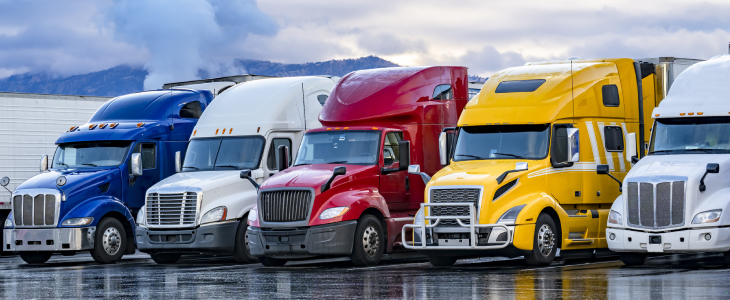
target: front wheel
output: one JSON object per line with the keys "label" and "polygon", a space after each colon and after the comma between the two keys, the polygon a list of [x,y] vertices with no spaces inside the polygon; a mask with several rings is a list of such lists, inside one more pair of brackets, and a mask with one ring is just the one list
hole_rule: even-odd
{"label": "front wheel", "polygon": [[257,260],[261,261],[259,262],[265,266],[270,267],[283,266],[288,261],[284,259],[279,259],[268,257],[262,257]]}
{"label": "front wheel", "polygon": [[91,251],[91,254],[95,261],[99,263],[108,264],[114,263],[122,257],[127,247],[127,241],[126,232],[121,222],[116,219],[107,217],[100,221],[97,226],[94,247]]}
{"label": "front wheel", "polygon": [[363,215],[358,221],[355,233],[355,237],[353,245],[353,250],[351,255],[351,259],[354,264],[358,266],[370,266],[377,265],[380,261],[384,253],[386,240],[385,237],[385,232],[382,224],[378,218],[372,215]]}
{"label": "front wheel", "polygon": [[177,262],[180,258],[182,254],[176,253],[156,253],[154,254],[150,254],[151,258],[158,264],[173,264]]}
{"label": "front wheel", "polygon": [[550,265],[553,261],[556,255],[557,249],[557,245],[556,241],[557,237],[557,228],[554,221],[550,215],[542,213],[539,216],[536,222],[533,245],[533,249],[530,254],[525,257],[527,264],[533,266],[543,266]]}
{"label": "front wheel", "polygon": [[621,252],[623,253],[619,253],[620,259],[624,264],[629,266],[642,265],[644,264],[647,258],[648,254],[642,253],[633,253]]}
{"label": "front wheel", "polygon": [[30,264],[41,264],[46,262],[51,258],[52,254],[51,252],[22,252],[18,255],[27,263]]}
{"label": "front wheel", "polygon": [[251,256],[249,245],[249,237],[247,233],[248,226],[246,221],[247,219],[247,215],[244,215],[239,224],[235,239],[234,251],[233,255],[234,259],[237,263],[254,263],[258,261],[258,259],[252,255]]}
{"label": "front wheel", "polygon": [[438,267],[443,266],[450,266],[454,265],[458,258],[454,256],[447,256],[427,255],[428,259],[431,264]]}

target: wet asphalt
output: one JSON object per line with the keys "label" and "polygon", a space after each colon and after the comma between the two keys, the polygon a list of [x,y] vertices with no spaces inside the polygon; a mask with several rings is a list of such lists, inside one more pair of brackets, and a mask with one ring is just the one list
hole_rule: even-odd
{"label": "wet asphalt", "polygon": [[279,299],[497,299],[730,299],[730,269],[720,254],[670,255],[651,257],[644,267],[626,267],[614,257],[595,260],[557,261],[550,266],[537,268],[528,266],[520,259],[488,258],[459,260],[455,266],[438,268],[432,266],[422,257],[412,253],[389,255],[380,265],[373,267],[355,267],[344,259],[327,259],[291,262],[282,267],[268,268],[259,264],[239,265],[234,263],[230,257],[211,257],[185,256],[175,265],[157,265],[144,253],[125,256],[122,261],[111,265],[96,264],[88,253],[80,253],[74,256],[55,256],[45,265],[27,265],[17,256],[0,256],[0,297],[18,299],[39,299],[44,298],[67,299],[85,298],[144,299],[234,298]]}

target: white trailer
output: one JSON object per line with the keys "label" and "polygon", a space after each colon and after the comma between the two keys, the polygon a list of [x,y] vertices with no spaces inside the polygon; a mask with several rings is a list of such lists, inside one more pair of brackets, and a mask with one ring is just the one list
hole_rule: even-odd
{"label": "white trailer", "polygon": [[651,114],[654,122],[648,155],[637,162],[622,182],[623,194],[616,199],[611,208],[606,235],[609,249],[620,253],[622,262],[629,265],[643,264],[648,254],[657,253],[724,252],[726,260],[730,261],[730,163],[730,102],[727,98],[730,93],[730,55],[725,55],[692,65],[677,76],[667,96]]}
{"label": "white trailer", "polygon": [[[111,98],[105,97],[20,93],[0,92],[0,177],[9,177],[10,181],[7,188],[13,190],[24,181],[39,173],[40,159],[44,154],[52,158],[56,148],[55,142],[60,135],[72,127],[87,123],[95,111]],[[11,194],[5,189],[0,187],[0,209],[10,209]]]}

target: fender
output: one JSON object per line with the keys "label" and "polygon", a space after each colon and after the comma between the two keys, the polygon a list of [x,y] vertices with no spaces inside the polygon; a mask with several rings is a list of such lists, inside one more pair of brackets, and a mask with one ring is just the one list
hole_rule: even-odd
{"label": "fender", "polygon": [[[369,189],[355,190],[339,192],[332,197],[325,201],[325,203],[318,208],[320,209],[314,211],[310,223],[311,226],[320,225],[344,221],[355,220],[359,219],[363,212],[370,208],[376,209],[382,214],[385,219],[390,218],[390,214],[386,204],[385,199],[381,196],[377,190]],[[319,216],[324,210],[335,207],[344,207],[349,207],[348,211],[342,216],[326,220],[319,219]]]}
{"label": "fender", "polygon": [[[561,237],[567,236],[568,232],[562,232],[568,229],[561,225],[561,219],[569,217],[568,215],[553,197],[545,193],[527,195],[521,199],[530,199],[526,201],[515,201],[514,205],[507,207],[506,210],[518,205],[525,204],[525,206],[520,213],[515,223],[515,231],[513,237],[513,244],[516,248],[526,250],[533,250],[535,224],[540,214],[547,208],[553,209],[558,215],[558,219],[554,220],[561,230]],[[505,212],[503,212],[495,216],[498,218]],[[536,198],[532,197],[539,196]]]}
{"label": "fender", "polygon": [[102,217],[110,212],[117,212],[123,215],[127,220],[132,228],[135,228],[134,224],[134,220],[130,211],[120,200],[114,197],[104,196],[89,198],[73,208],[65,215],[60,218],[59,225],[64,220],[71,218],[88,217],[93,217],[94,219],[89,226],[97,226]]}

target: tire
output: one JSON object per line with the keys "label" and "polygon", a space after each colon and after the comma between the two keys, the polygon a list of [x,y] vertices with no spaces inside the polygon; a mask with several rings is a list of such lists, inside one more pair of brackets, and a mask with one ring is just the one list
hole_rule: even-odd
{"label": "tire", "polygon": [[458,259],[458,257],[452,256],[446,256],[428,255],[428,259],[430,263],[434,266],[441,267],[452,266]]}
{"label": "tire", "polygon": [[268,267],[273,267],[282,266],[286,264],[287,260],[283,259],[279,259],[268,257],[262,257],[258,259],[261,264]]}
{"label": "tire", "polygon": [[386,240],[382,222],[376,217],[372,215],[364,215],[358,220],[353,245],[353,250],[351,254],[351,261],[357,266],[370,266],[377,265],[380,261],[384,253]]}
{"label": "tire", "polygon": [[525,257],[527,264],[533,266],[546,266],[551,264],[556,256],[558,246],[557,241],[558,232],[554,220],[549,214],[541,213],[537,220],[535,228],[533,244],[533,248],[530,254]]}
{"label": "tire", "polygon": [[247,220],[247,214],[242,217],[242,218],[238,227],[235,239],[233,258],[238,263],[254,263],[258,262],[258,259],[252,255],[250,253],[248,242],[247,227],[248,229]]}
{"label": "tire", "polygon": [[156,253],[154,254],[150,254],[151,258],[158,264],[173,264],[177,262],[180,258],[182,254],[176,253]]}
{"label": "tire", "polygon": [[620,259],[625,265],[630,266],[643,265],[646,261],[648,254],[642,253],[635,253],[621,252],[623,253],[619,253],[620,257]]}
{"label": "tire", "polygon": [[41,264],[46,262],[51,258],[52,254],[51,252],[20,252],[20,256],[26,263],[31,264]]}
{"label": "tire", "polygon": [[96,262],[104,264],[112,264],[119,260],[123,256],[127,246],[127,239],[126,232],[121,222],[116,219],[107,217],[101,220],[98,224],[96,230],[94,248],[90,251],[92,256]]}
{"label": "tire", "polygon": [[724,255],[725,262],[726,264],[730,264],[730,252],[725,252]]}

